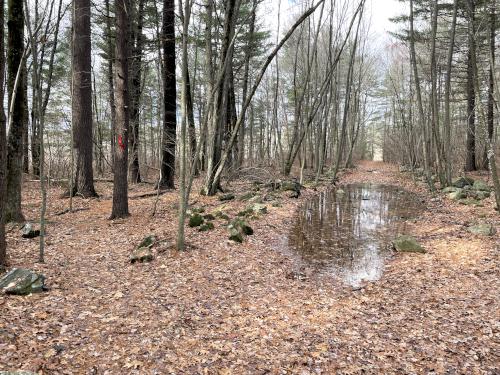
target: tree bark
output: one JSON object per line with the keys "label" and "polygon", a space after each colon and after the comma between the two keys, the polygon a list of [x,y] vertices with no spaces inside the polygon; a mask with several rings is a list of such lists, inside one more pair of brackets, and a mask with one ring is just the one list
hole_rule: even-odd
{"label": "tree bark", "polygon": [[477,169],[476,164],[476,137],[475,120],[476,94],[474,86],[474,63],[476,51],[475,44],[475,27],[474,22],[475,5],[473,0],[467,0],[468,35],[468,40],[467,71],[467,127],[466,150],[466,156],[465,171],[474,171]]}
{"label": "tree bark", "polygon": [[116,150],[115,135],[115,115],[116,111],[115,109],[113,64],[114,56],[112,28],[110,5],[109,0],[105,0],[106,18],[106,29],[105,36],[106,34],[107,52],[106,71],[107,77],[109,94],[108,97],[110,109],[111,119],[111,138],[111,153],[112,157],[111,164],[114,171],[114,159]]}
{"label": "tree bark", "polygon": [[131,151],[130,180],[133,183],[137,183],[141,182],[139,159],[139,144],[140,122],[140,114],[142,74],[143,35],[142,33],[144,16],[144,0],[139,0],[138,10],[135,19],[136,26],[134,28],[133,39],[135,39],[134,46],[134,50],[132,60],[132,76],[131,80],[132,86],[132,95],[131,102],[132,106],[131,113],[131,131],[130,143]]}
{"label": "tree bark", "polygon": [[7,154],[7,182],[6,203],[5,222],[13,221],[18,222],[24,221],[24,217],[22,213],[21,206],[22,175],[23,153],[24,114],[27,109],[25,106],[25,92],[23,88],[24,76],[25,71],[22,67],[24,60],[24,9],[22,1],[14,0],[9,0],[8,5],[8,53],[7,57],[8,71],[8,80],[7,85],[9,97],[9,124],[11,124],[8,135]]}
{"label": "tree bark", "polygon": [[164,115],[162,145],[162,158],[160,187],[173,189],[175,186],[174,181],[175,171],[176,131],[177,126],[176,121],[176,67],[175,63],[176,59],[175,54],[175,0],[164,0],[163,17],[163,24],[162,35],[163,39],[164,63],[162,67],[163,72],[164,90]]}
{"label": "tree bark", "polygon": [[72,187],[74,195],[78,194],[84,197],[93,197],[97,196],[94,186],[93,179],[93,130],[92,95],[91,56],[91,34],[90,19],[91,15],[90,4],[90,0],[74,0],[73,4],[74,8],[73,15],[73,61],[72,65],[73,83],[72,111],[73,133],[73,145],[75,156],[75,174],[73,178],[74,186]]}
{"label": "tree bark", "polygon": [[[4,91],[3,88],[0,92],[0,196],[4,198],[6,191],[6,175],[7,177],[6,162],[7,153],[6,146],[6,121],[4,109]],[[7,256],[5,236],[5,199],[0,199],[0,273],[7,265]],[[0,0],[0,87],[4,87],[5,66],[4,23],[4,0]]]}
{"label": "tree bark", "polygon": [[448,185],[451,185],[452,180],[451,161],[451,122],[450,107],[451,85],[451,81],[452,65],[454,49],[457,17],[458,0],[454,0],[452,23],[450,33],[450,40],[447,59],[447,71],[445,83],[445,99],[444,103],[445,111],[444,123],[445,145],[444,145],[446,157],[445,165],[446,181]]}
{"label": "tree bark", "polygon": [[115,77],[115,95],[116,121],[115,125],[116,135],[116,145],[114,173],[113,196],[111,219],[122,218],[129,215],[128,202],[128,189],[127,180],[128,158],[129,107],[129,69],[128,65],[129,47],[129,22],[128,18],[129,6],[129,0],[115,0],[116,22],[116,41],[115,54],[116,58]]}

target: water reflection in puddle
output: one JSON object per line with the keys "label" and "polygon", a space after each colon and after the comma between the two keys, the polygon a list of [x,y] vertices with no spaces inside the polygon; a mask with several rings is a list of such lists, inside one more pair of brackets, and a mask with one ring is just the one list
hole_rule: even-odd
{"label": "water reflection in puddle", "polygon": [[296,222],[293,226],[289,238],[289,247],[297,253],[303,261],[318,271],[333,274],[351,285],[356,286],[363,280],[370,281],[377,280],[382,274],[385,261],[391,254],[390,247],[391,240],[398,234],[404,232],[406,220],[415,217],[418,213],[420,204],[415,195],[393,186],[381,185],[346,185],[337,190],[325,192],[306,202],[301,208]]}

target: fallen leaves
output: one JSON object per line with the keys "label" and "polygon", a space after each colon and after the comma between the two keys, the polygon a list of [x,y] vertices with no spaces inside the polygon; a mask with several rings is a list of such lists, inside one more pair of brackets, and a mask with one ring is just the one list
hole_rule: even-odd
{"label": "fallen leaves", "polygon": [[[197,373],[203,374],[308,373],[438,373],[493,374],[498,372],[499,303],[498,238],[478,238],[463,232],[463,227],[484,214],[489,221],[497,220],[490,212],[489,200],[483,208],[473,208],[441,200],[431,202],[425,188],[400,175],[392,165],[367,163],[341,179],[347,183],[372,181],[400,185],[427,198],[425,211],[419,219],[409,225],[409,231],[423,241],[428,253],[420,258],[397,254],[388,264],[382,279],[354,291],[325,276],[308,273],[306,278],[286,276],[300,274],[300,266],[286,247],[286,238],[297,204],[316,193],[307,188],[299,200],[283,199],[283,207],[268,206],[269,214],[251,222],[256,234],[240,245],[228,244],[222,220],[216,220],[214,231],[202,233],[186,228],[190,251],[182,253],[156,249],[155,260],[149,264],[129,265],[129,252],[148,234],[155,234],[168,245],[175,237],[175,192],[161,195],[156,219],[149,216],[154,198],[131,200],[132,217],[118,222],[108,222],[110,185],[98,185],[105,194],[101,200],[75,199],[75,206],[88,209],[59,216],[54,215],[65,208],[66,201],[55,198],[59,192],[51,190],[49,213],[52,223],[48,228],[47,264],[35,264],[37,242],[17,239],[15,230],[8,233],[11,265],[30,267],[46,274],[50,292],[25,298],[0,296],[0,370],[21,368],[46,373],[88,374]],[[24,208],[27,217],[36,218],[37,191],[27,188]],[[196,201],[210,212],[220,206],[217,198],[195,196]],[[225,203],[224,211],[233,216],[247,205],[235,200]],[[144,193],[148,187],[134,187],[134,194]],[[236,182],[231,188],[243,191],[243,185]]]}

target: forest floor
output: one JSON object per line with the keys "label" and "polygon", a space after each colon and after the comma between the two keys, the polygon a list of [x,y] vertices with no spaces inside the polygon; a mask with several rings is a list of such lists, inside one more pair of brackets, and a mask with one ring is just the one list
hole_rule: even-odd
{"label": "forest floor", "polygon": [[[281,207],[269,206],[267,215],[250,222],[256,232],[241,245],[229,242],[222,221],[217,221],[215,230],[202,233],[187,227],[188,251],[178,253],[170,245],[175,237],[177,192],[170,192],[160,197],[156,217],[150,217],[155,197],[130,200],[131,217],[124,220],[108,221],[111,210],[111,183],[98,183],[99,200],[75,198],[75,207],[89,209],[56,216],[68,206],[68,200],[59,198],[62,189],[51,188],[49,200],[46,264],[36,263],[39,241],[20,238],[19,227],[9,227],[8,242],[11,267],[28,267],[46,274],[49,291],[24,297],[0,296],[0,370],[26,369],[43,374],[238,374],[327,373],[350,374],[500,374],[499,237],[479,237],[466,232],[466,225],[485,221],[499,227],[500,222],[490,197],[482,207],[463,206],[438,195],[434,197],[407,175],[400,174],[396,166],[365,161],[354,170],[342,175],[340,183],[369,182],[398,185],[419,195],[424,209],[417,219],[409,223],[409,230],[426,248],[427,254],[397,254],[387,263],[382,279],[354,288],[341,285],[330,278],[312,273],[300,278],[289,277],[297,266],[283,247],[298,205],[318,192],[307,188],[299,199],[284,199]],[[155,258],[151,263],[129,264],[130,251],[148,234],[154,234],[164,241],[154,248]],[[37,218],[40,201],[36,183],[27,183],[23,192],[25,216],[33,221]],[[205,206],[208,212],[223,204],[217,198],[192,195],[192,201]],[[246,203],[235,200],[224,204],[226,212],[235,215]],[[153,190],[152,186],[143,184],[132,187],[131,196]],[[242,191],[245,184],[234,183],[232,189]]]}

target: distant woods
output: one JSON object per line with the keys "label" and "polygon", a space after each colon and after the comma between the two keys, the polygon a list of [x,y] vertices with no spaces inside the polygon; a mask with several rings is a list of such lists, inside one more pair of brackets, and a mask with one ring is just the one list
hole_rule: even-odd
{"label": "distant woods", "polygon": [[385,97],[384,126],[384,156],[386,160],[402,162],[413,168],[423,168],[430,188],[439,182],[443,186],[449,185],[453,176],[465,171],[490,170],[498,194],[500,188],[496,169],[498,108],[498,69],[495,64],[498,26],[497,14],[498,8],[495,0],[410,0],[404,2],[408,9],[407,13],[393,20],[399,25],[400,31],[394,34],[397,41],[390,57],[390,64],[381,94]]}

